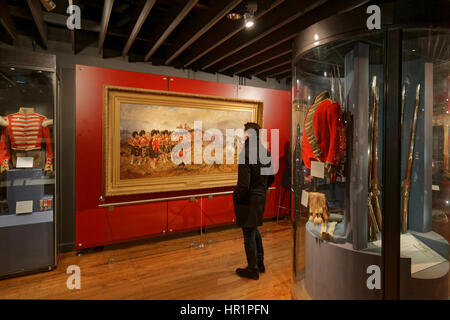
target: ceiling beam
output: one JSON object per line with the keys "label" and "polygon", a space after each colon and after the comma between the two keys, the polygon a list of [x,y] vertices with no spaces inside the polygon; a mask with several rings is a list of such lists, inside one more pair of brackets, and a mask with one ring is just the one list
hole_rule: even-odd
{"label": "ceiling beam", "polygon": [[183,8],[180,12],[170,24],[149,51],[146,55],[144,61],[148,62],[149,61],[151,57],[156,51],[164,42],[173,31],[181,22],[185,17],[197,4],[198,0],[190,0]]}
{"label": "ceiling beam", "polygon": [[201,36],[209,30],[227,14],[237,6],[243,0],[232,0],[221,10],[212,18],[205,25],[186,41],[184,43],[181,47],[177,49],[174,53],[170,54],[170,56],[165,62],[166,65],[170,64],[170,63],[184,51],[193,43],[198,40]]}
{"label": "ceiling beam", "polygon": [[275,78],[278,76],[283,75],[287,73],[291,73],[292,72],[292,68],[291,67],[287,68],[285,67],[283,68],[279,68],[271,72],[268,72],[261,77],[266,78]]}
{"label": "ceiling beam", "polygon": [[47,32],[46,25],[43,18],[43,13],[40,2],[39,2],[35,0],[27,0],[28,5],[39,33],[41,42],[43,47],[47,50]]}
{"label": "ceiling beam", "polygon": [[292,53],[292,45],[290,41],[289,41],[279,46],[257,55],[250,61],[246,61],[237,65],[233,70],[229,71],[234,74],[239,74],[243,73],[248,70],[252,69],[265,64],[284,55]]}
{"label": "ceiling beam", "polygon": [[[48,12],[43,11],[44,22],[50,25],[56,25],[67,29],[66,23],[67,21],[67,15]],[[97,33],[101,32],[101,23],[92,20],[84,19],[83,18],[80,30],[83,30]],[[15,6],[8,6],[11,16],[14,17],[23,19],[32,20],[32,18],[27,11]],[[116,36],[122,38],[128,38],[130,34],[126,34],[121,30],[111,25],[107,28],[106,35]],[[145,42],[154,42],[158,39],[154,37],[153,38],[152,34],[148,34],[139,36],[135,39]],[[113,9],[114,12],[114,6]]]}
{"label": "ceiling beam", "polygon": [[304,6],[297,1],[289,1],[277,7],[272,13],[272,14],[265,17],[251,30],[245,30],[245,32],[241,32],[238,37],[231,42],[224,44],[208,57],[199,63],[201,69],[207,69],[221,61],[245,48],[250,46],[254,43],[296,20],[319,5],[326,2],[326,0],[315,1],[313,0],[308,0]]}
{"label": "ceiling beam", "polygon": [[106,36],[107,31],[110,18],[114,2],[114,0],[104,0],[104,3],[102,15],[101,26],[99,34],[99,43],[98,41],[99,54],[101,53],[104,43]]}
{"label": "ceiling beam", "polygon": [[11,38],[14,40],[16,39],[16,28],[13,20],[9,12],[9,10],[5,0],[0,0],[0,23],[5,29]]}
{"label": "ceiling beam", "polygon": [[291,63],[291,57],[288,53],[288,55],[283,56],[274,60],[270,63],[262,66],[253,70],[252,71],[247,73],[251,76],[255,76],[260,74],[265,73],[274,69],[276,69],[282,66],[285,66]]}
{"label": "ceiling beam", "polygon": [[146,1],[142,10],[140,13],[138,18],[134,26],[124,47],[122,53],[123,56],[127,56],[129,51],[145,21],[152,8],[156,1],[157,0],[146,0]]}
{"label": "ceiling beam", "polygon": [[[239,20],[238,25],[231,29],[230,28],[230,21],[223,21],[221,26],[219,30],[203,41],[199,43],[196,48],[190,47],[191,51],[183,66],[184,68],[189,67],[193,63],[201,58],[219,46],[223,43],[237,34],[241,31],[245,29],[244,23]],[[266,14],[270,12],[286,0],[277,0],[267,9],[254,16],[256,21],[262,17]]]}
{"label": "ceiling beam", "polygon": [[272,76],[270,77],[275,77],[276,79],[280,79],[292,77],[292,71],[291,69],[283,73],[277,74],[279,75]]}
{"label": "ceiling beam", "polygon": [[225,59],[215,66],[213,71],[218,72],[222,72],[254,57],[259,54],[267,51],[287,41],[294,39],[299,32],[317,22],[338,12],[362,2],[362,0],[341,0],[339,1],[331,1],[321,5],[312,10],[307,14],[297,19],[291,23],[279,29],[268,36],[252,44],[253,45],[242,50]]}
{"label": "ceiling beam", "polygon": [[[61,26],[67,28],[67,14],[58,14],[56,13],[43,11],[43,18],[45,23],[50,24]],[[34,20],[29,14],[28,10],[23,9],[15,6],[8,6],[9,11],[12,17],[20,18],[21,19]],[[95,32],[100,32],[100,23],[91,20],[83,19],[81,26],[81,30],[85,30]]]}

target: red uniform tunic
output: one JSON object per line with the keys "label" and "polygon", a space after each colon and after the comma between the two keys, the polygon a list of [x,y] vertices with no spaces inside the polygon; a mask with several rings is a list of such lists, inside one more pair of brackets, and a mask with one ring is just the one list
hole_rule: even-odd
{"label": "red uniform tunic", "polygon": [[138,146],[139,144],[139,140],[133,137],[131,137],[128,142],[129,145],[133,147]]}
{"label": "red uniform tunic", "polygon": [[2,167],[2,171],[8,167],[8,163],[10,159],[9,147],[13,150],[22,151],[40,150],[42,141],[46,143],[46,158],[44,170],[47,171],[52,171],[52,158],[53,156],[49,126],[45,124],[49,119],[42,115],[35,113],[24,114],[22,113],[15,113],[3,118],[9,125],[4,129],[2,131],[2,136],[0,142],[0,159]]}
{"label": "red uniform tunic", "polygon": [[328,162],[335,165],[339,164],[340,158],[343,152],[343,129],[342,114],[340,106],[336,101],[329,99],[325,99],[310,106],[306,114],[305,119],[303,138],[301,149],[301,158],[307,168],[311,169],[311,160],[323,162]]}
{"label": "red uniform tunic", "polygon": [[140,138],[138,143],[140,147],[146,147],[148,146],[150,142],[148,141],[146,137],[142,137]]}
{"label": "red uniform tunic", "polygon": [[160,152],[160,147],[158,139],[152,139],[152,148],[154,152]]}

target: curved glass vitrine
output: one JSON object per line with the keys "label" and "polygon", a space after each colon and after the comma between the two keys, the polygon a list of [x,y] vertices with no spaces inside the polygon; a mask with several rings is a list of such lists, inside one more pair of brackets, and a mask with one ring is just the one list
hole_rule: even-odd
{"label": "curved glass vitrine", "polygon": [[367,30],[367,6],[323,20],[299,33],[294,44],[291,129],[292,167],[292,201],[294,225],[294,291],[296,298],[329,299],[380,299],[411,298],[444,299],[448,298],[448,245],[450,231],[448,206],[447,167],[449,74],[449,29],[443,11],[449,4],[437,1],[435,7],[412,6],[404,1],[394,1],[380,7],[382,14],[381,29]]}

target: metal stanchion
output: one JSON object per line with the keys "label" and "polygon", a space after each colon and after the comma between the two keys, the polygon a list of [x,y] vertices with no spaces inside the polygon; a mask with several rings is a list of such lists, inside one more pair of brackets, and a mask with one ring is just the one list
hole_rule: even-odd
{"label": "metal stanchion", "polygon": [[205,247],[205,245],[202,240],[203,232],[203,225],[202,221],[203,216],[202,199],[204,198],[200,197],[200,242],[199,247],[201,248]]}

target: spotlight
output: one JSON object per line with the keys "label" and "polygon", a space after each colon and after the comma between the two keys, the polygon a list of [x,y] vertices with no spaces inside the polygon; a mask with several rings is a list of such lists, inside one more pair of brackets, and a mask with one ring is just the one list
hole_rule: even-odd
{"label": "spotlight", "polygon": [[257,1],[253,0],[248,0],[246,8],[247,8],[247,12],[244,15],[244,24],[246,28],[252,28],[255,24],[254,13],[258,10]]}
{"label": "spotlight", "polygon": [[254,25],[255,24],[254,19],[254,15],[251,13],[245,13],[244,16],[244,23],[246,28],[252,28]]}
{"label": "spotlight", "polygon": [[44,7],[47,11],[51,11],[51,10],[55,9],[56,5],[54,2],[55,1],[49,0],[40,0],[40,1]]}
{"label": "spotlight", "polygon": [[240,20],[242,17],[242,15],[238,13],[231,13],[227,15],[227,18],[230,20]]}

